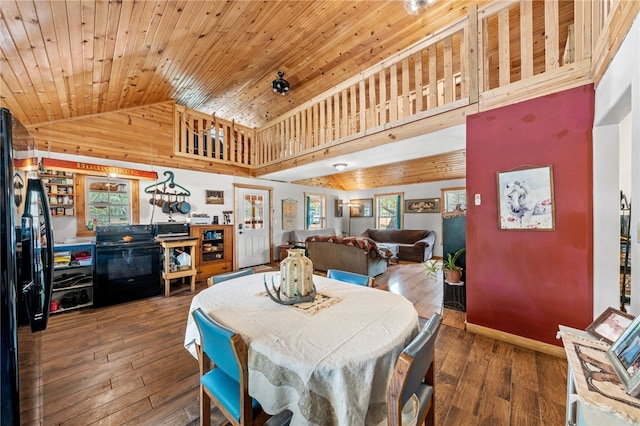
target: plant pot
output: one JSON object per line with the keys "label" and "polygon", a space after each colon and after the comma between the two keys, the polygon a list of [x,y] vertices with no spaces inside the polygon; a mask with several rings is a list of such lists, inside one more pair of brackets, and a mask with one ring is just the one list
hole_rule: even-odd
{"label": "plant pot", "polygon": [[444,277],[446,282],[451,283],[457,283],[461,282],[462,269],[461,268],[455,269],[444,268]]}

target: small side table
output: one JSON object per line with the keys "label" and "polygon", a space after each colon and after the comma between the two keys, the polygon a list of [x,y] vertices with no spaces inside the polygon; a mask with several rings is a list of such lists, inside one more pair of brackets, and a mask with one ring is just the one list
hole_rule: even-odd
{"label": "small side table", "polygon": [[277,263],[279,264],[284,258],[288,256],[287,251],[288,250],[294,248],[294,245],[288,244],[286,245],[279,245],[278,248],[278,256]]}
{"label": "small side table", "polygon": [[459,283],[450,283],[444,280],[443,297],[443,306],[450,309],[466,312],[466,288],[464,282],[460,281]]}
{"label": "small side table", "polygon": [[[198,239],[194,237],[194,238],[175,240],[168,240],[158,239],[164,250],[164,265],[162,275],[164,281],[165,291],[165,297],[170,297],[171,281],[173,279],[190,277],[190,286],[191,292],[195,292],[195,282],[197,271],[194,260],[195,249]],[[188,251],[191,257],[191,263],[188,269],[171,270],[171,262],[170,262],[172,251],[176,248],[190,249]]]}

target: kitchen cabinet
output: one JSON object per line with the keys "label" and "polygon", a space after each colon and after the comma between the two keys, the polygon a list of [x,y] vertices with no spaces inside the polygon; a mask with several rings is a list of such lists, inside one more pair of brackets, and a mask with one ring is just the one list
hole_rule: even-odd
{"label": "kitchen cabinet", "polygon": [[78,244],[76,245],[64,245],[54,247],[54,275],[52,293],[51,313],[57,313],[89,306],[93,306],[93,290],[95,255],[95,248],[93,244]]}
{"label": "kitchen cabinet", "polygon": [[52,217],[61,216],[75,216],[75,178],[73,173],[58,171],[44,170],[39,176],[45,186],[49,200],[50,209]]}
{"label": "kitchen cabinet", "polygon": [[195,252],[195,264],[198,271],[196,278],[199,281],[204,280],[213,275],[225,272],[229,272],[233,270],[233,225],[190,225],[190,235],[198,239]]}

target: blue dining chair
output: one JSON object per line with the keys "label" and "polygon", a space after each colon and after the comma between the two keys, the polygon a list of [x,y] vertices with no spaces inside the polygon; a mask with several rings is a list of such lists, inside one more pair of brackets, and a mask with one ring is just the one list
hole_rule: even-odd
{"label": "blue dining chair", "polygon": [[327,277],[330,278],[341,281],[365,286],[373,287],[375,282],[374,278],[365,275],[344,271],[332,269],[327,270]]}
{"label": "blue dining chair", "polygon": [[442,320],[442,316],[435,312],[422,328],[419,333],[404,349],[397,360],[387,392],[388,426],[402,426],[402,409],[412,396],[416,395],[418,402],[417,420],[416,425],[434,425],[435,419],[435,409],[434,352],[435,342]]}
{"label": "blue dining chair", "polygon": [[254,274],[253,268],[247,268],[239,270],[220,274],[212,275],[208,281],[208,287],[218,283],[235,278]]}
{"label": "blue dining chair", "polygon": [[248,350],[246,344],[241,335],[219,324],[198,307],[192,314],[199,331],[201,344],[197,347],[200,372],[200,425],[210,426],[212,401],[232,424],[236,426],[243,425],[262,424],[269,418],[257,401],[248,395]]}

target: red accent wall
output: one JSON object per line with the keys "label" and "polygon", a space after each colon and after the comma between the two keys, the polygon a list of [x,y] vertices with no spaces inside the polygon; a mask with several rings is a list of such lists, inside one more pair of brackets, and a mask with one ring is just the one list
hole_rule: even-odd
{"label": "red accent wall", "polygon": [[[587,85],[524,102],[472,115],[467,118],[467,195],[468,199],[466,268],[467,292],[467,322],[552,344],[562,345],[555,337],[559,324],[580,328],[586,327],[592,321],[593,297],[592,131],[594,112],[594,86]],[[518,230],[500,230],[498,225],[497,172],[552,164],[555,211],[555,231]],[[474,194],[482,194],[482,205],[474,206]]]}

